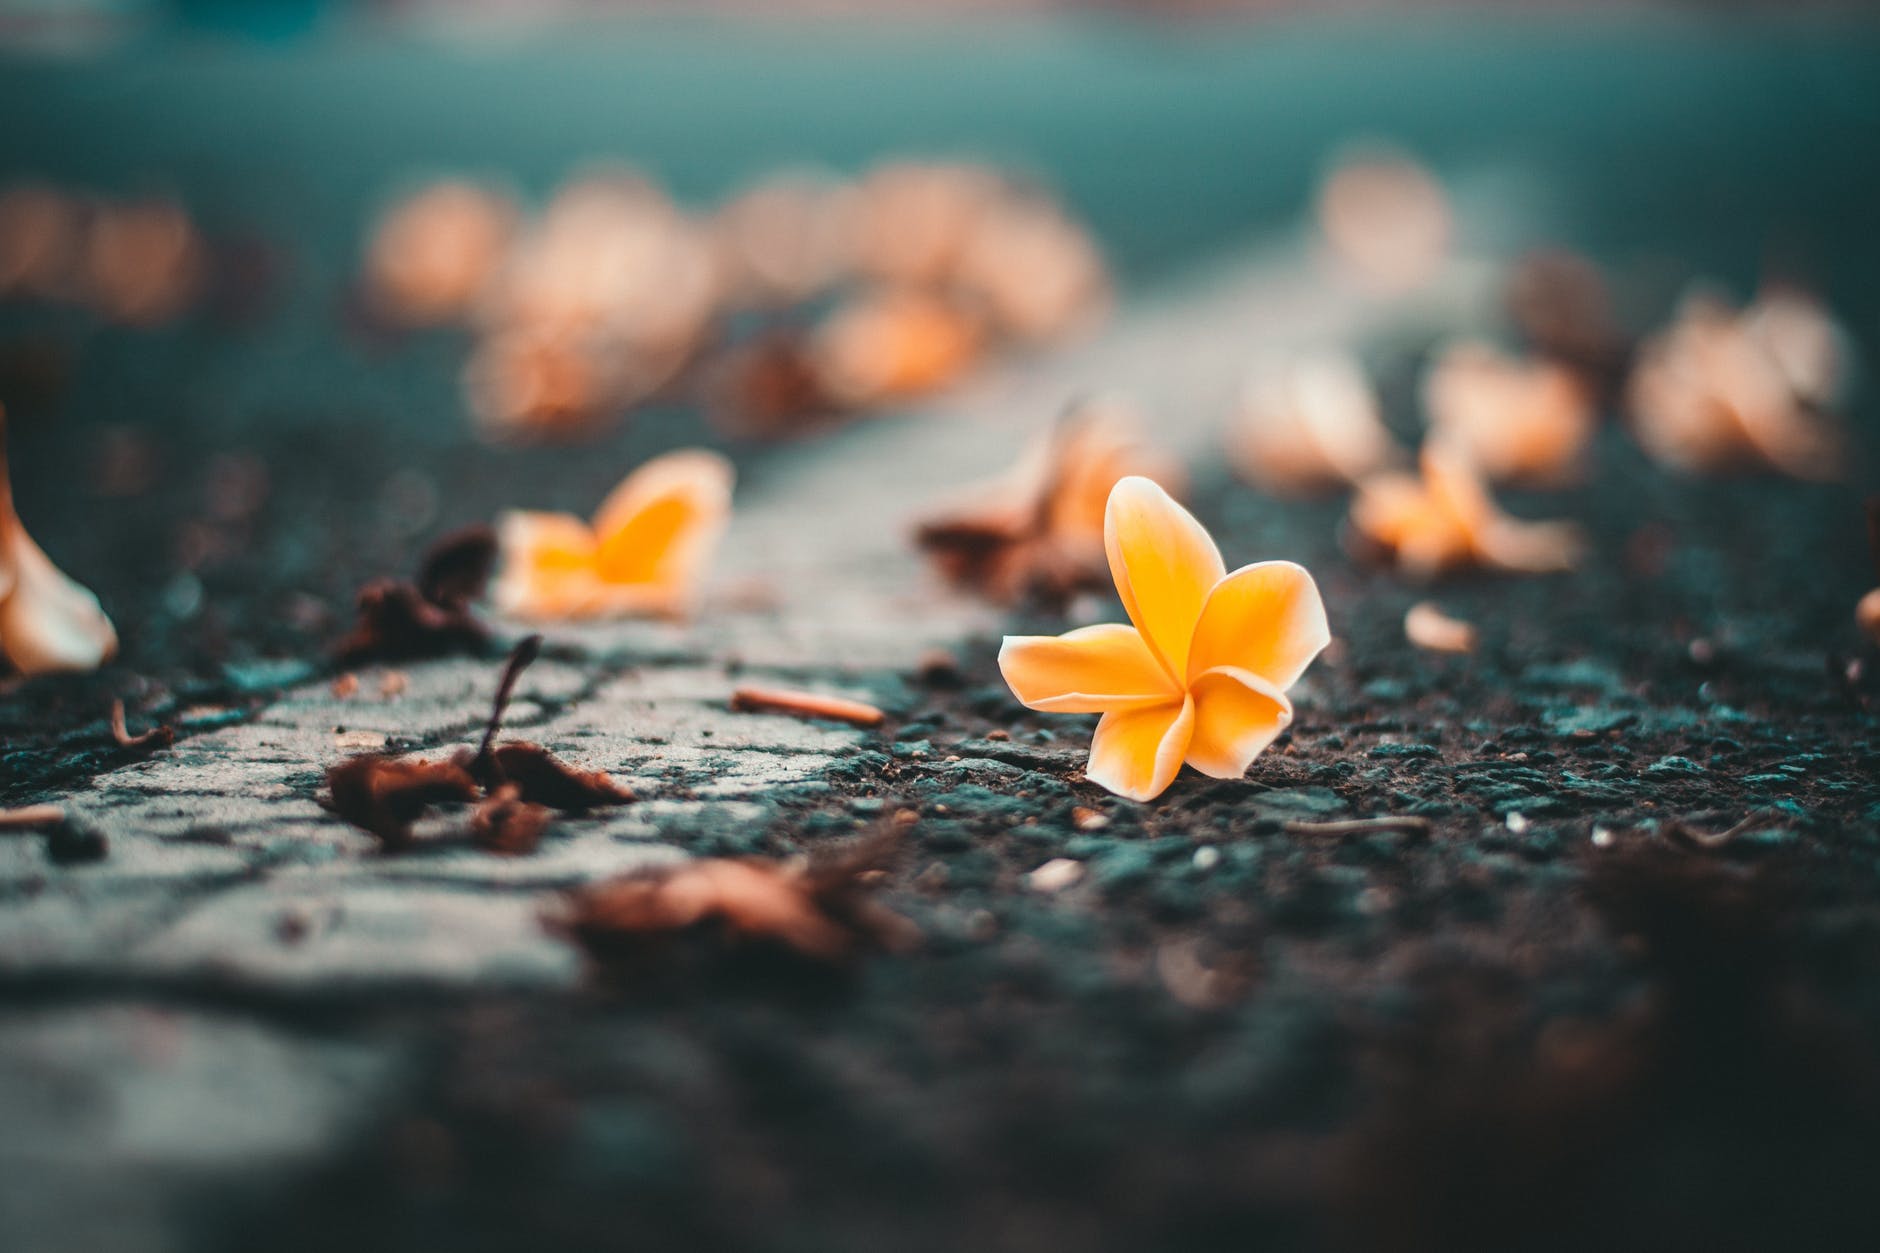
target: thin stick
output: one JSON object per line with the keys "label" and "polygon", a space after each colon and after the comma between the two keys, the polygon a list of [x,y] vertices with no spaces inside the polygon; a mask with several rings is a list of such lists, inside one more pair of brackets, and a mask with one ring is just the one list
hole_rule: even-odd
{"label": "thin stick", "polygon": [[110,728],[113,739],[119,748],[129,750],[155,749],[168,747],[174,743],[175,731],[171,726],[158,725],[140,735],[132,736],[127,729],[124,701],[115,699],[110,710]]}
{"label": "thin stick", "polygon": [[790,689],[741,686],[731,696],[730,707],[733,711],[778,713],[802,718],[838,721],[861,727],[875,727],[887,717],[881,709],[863,702]]}
{"label": "thin stick", "polygon": [[1429,819],[1418,816],[1384,816],[1379,817],[1323,822],[1296,820],[1286,821],[1281,828],[1288,834],[1337,837],[1396,831],[1419,836],[1428,836],[1434,827]]}
{"label": "thin stick", "polygon": [[1724,848],[1741,836],[1763,826],[1780,825],[1780,819],[1773,822],[1764,813],[1753,813],[1723,831],[1712,833],[1700,832],[1679,819],[1668,825],[1665,833],[1673,839],[1703,851],[1714,851]]}
{"label": "thin stick", "polygon": [[524,638],[516,645],[507,662],[494,697],[492,711],[478,750],[469,767],[469,773],[476,778],[482,778],[485,771],[493,765],[492,750],[513,692],[522,672],[539,656],[543,638],[540,634],[533,634]]}
{"label": "thin stick", "polygon": [[62,822],[66,816],[62,806],[42,804],[11,809],[0,810],[0,831],[29,830]]}

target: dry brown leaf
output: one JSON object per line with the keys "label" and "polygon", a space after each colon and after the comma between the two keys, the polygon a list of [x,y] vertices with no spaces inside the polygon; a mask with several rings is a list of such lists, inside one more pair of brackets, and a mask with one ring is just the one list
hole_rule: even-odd
{"label": "dry brown leaf", "polygon": [[819,961],[848,959],[868,946],[896,950],[909,946],[917,938],[912,925],[873,900],[868,887],[889,842],[877,838],[823,859],[778,862],[760,859],[700,859],[608,881],[574,891],[557,925],[598,958],[631,956],[649,941],[699,928],[716,927],[729,940],[778,946]]}
{"label": "dry brown leaf", "polygon": [[326,776],[332,810],[341,817],[377,837],[388,851],[402,851],[412,844],[411,827],[431,805],[450,802],[468,802],[476,799],[479,791],[475,780],[457,762],[397,757],[381,753],[368,753],[347,759],[329,768]]}
{"label": "dry brown leaf", "polygon": [[496,534],[485,525],[455,531],[441,538],[426,554],[415,583],[392,579],[377,579],[363,587],[358,599],[358,619],[351,633],[335,647],[335,659],[344,666],[370,660],[415,660],[461,652],[478,653],[487,647],[490,635],[470,607],[483,594],[496,558]]}
{"label": "dry brown leaf", "polygon": [[507,856],[521,856],[535,852],[554,815],[549,807],[524,800],[519,787],[511,782],[500,787],[478,804],[472,814],[470,829],[472,842],[485,851]]}

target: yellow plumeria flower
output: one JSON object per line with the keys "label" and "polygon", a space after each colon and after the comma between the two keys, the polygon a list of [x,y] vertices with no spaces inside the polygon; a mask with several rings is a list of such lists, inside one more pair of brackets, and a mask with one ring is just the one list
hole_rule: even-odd
{"label": "yellow plumeria flower", "polygon": [[1110,791],[1135,800],[1151,800],[1167,788],[1184,762],[1215,778],[1238,778],[1291,722],[1293,709],[1286,692],[1331,640],[1323,603],[1310,573],[1285,560],[1255,563],[1228,573],[1215,543],[1198,521],[1150,479],[1133,476],[1117,481],[1106,504],[1104,539],[1111,574],[1132,625],[1095,625],[1056,636],[1006,636],[999,658],[1002,673],[1018,699],[1029,708],[1047,712],[1101,713],[1085,775]]}
{"label": "yellow plumeria flower", "polygon": [[602,505],[592,524],[567,514],[511,511],[499,521],[500,569],[491,594],[500,612],[538,619],[632,615],[681,616],[693,606],[708,560],[729,520],[734,470],[726,458],[704,450],[682,450],[648,461],[619,484]]}

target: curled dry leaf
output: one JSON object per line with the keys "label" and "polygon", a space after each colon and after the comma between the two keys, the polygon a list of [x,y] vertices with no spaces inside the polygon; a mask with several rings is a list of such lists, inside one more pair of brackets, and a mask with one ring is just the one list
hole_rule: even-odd
{"label": "curled dry leaf", "polygon": [[1377,149],[1345,154],[1321,183],[1317,205],[1318,224],[1324,241],[1336,262],[1366,285],[1385,294],[1405,293],[1431,281],[1446,259],[1453,230],[1447,194],[1434,174],[1405,154]]}
{"label": "curled dry leaf", "polygon": [[20,674],[93,670],[116,655],[118,642],[115,630],[93,594],[63,574],[29,536],[14,508],[6,446],[6,414],[0,409],[0,656]]}
{"label": "curled dry leaf", "polygon": [[1496,505],[1466,452],[1441,441],[1430,441],[1423,446],[1420,477],[1394,472],[1374,476],[1361,484],[1350,509],[1350,534],[1355,543],[1419,579],[1472,566],[1521,573],[1550,573],[1574,568],[1584,545],[1578,528],[1568,523],[1522,521],[1506,515]]}
{"label": "curled dry leaf", "polygon": [[651,460],[624,479],[605,500],[591,524],[567,514],[511,512],[499,520],[500,570],[492,595],[503,613],[534,619],[637,615],[681,616],[694,605],[707,563],[729,519],[734,469],[724,457],[702,450],[683,450]]}
{"label": "curled dry leaf", "polygon": [[1257,369],[1242,387],[1229,444],[1230,457],[1240,474],[1253,483],[1275,493],[1293,494],[1347,486],[1399,460],[1400,454],[1382,422],[1376,395],[1358,359],[1347,353],[1326,351]]}
{"label": "curled dry leaf", "polygon": [[1199,522],[1150,479],[1129,476],[1109,493],[1104,539],[1115,586],[1132,623],[1089,626],[1058,636],[1007,636],[998,655],[1001,672],[1017,699],[1031,709],[1062,713],[1101,713],[1085,774],[1090,781],[1130,799],[1149,801],[1167,789],[1185,762],[1213,778],[1240,778],[1258,755],[1289,727],[1294,711],[1287,693],[1331,639],[1322,601],[1310,573],[1290,561],[1264,561],[1228,572],[1214,542]]}
{"label": "curled dry leaf", "polygon": [[865,948],[904,949],[918,938],[911,924],[872,899],[870,885],[889,842],[871,839],[835,856],[779,862],[760,859],[699,859],[607,881],[574,891],[555,924],[598,958],[630,957],[653,940],[701,928],[715,928],[728,940],[778,946],[815,960],[834,961],[852,957]]}
{"label": "curled dry leaf", "polygon": [[466,181],[451,179],[425,186],[390,207],[377,224],[366,252],[364,282],[373,307],[385,317],[403,325],[420,326],[465,320],[471,315],[501,264],[516,229],[518,217],[515,206],[505,195]]}
{"label": "curled dry leaf", "polygon": [[409,660],[483,651],[488,645],[489,633],[472,610],[472,603],[481,596],[495,562],[497,540],[494,530],[480,525],[453,532],[440,539],[425,555],[415,583],[392,579],[373,580],[358,596],[358,616],[354,629],[335,647],[335,659],[343,666],[369,660]]}
{"label": "curled dry leaf", "polygon": [[1432,651],[1463,654],[1475,651],[1478,638],[1476,628],[1471,624],[1445,614],[1432,602],[1424,601],[1413,605],[1406,614],[1404,625],[1406,638],[1415,646]]}
{"label": "curled dry leaf", "polygon": [[1553,486],[1578,480],[1583,475],[1585,454],[1597,426],[1592,395],[1577,373],[1552,361],[1514,359],[1485,344],[1465,341],[1453,344],[1440,354],[1423,381],[1423,399],[1434,437],[1461,447],[1491,481]]}
{"label": "curled dry leaf", "polygon": [[1184,476],[1175,461],[1156,453],[1140,438],[1140,423],[1132,410],[1114,399],[1095,399],[1074,404],[1049,435],[1031,445],[1009,472],[968,492],[959,501],[924,519],[916,529],[916,541],[948,580],[1006,604],[1031,597],[1060,603],[1076,592],[1105,586],[1103,516],[1111,488],[1125,476],[1150,477],[1170,490],[1181,491]]}
{"label": "curled dry leaf", "polygon": [[519,787],[512,783],[498,788],[477,805],[472,814],[470,830],[473,844],[485,851],[507,856],[528,855],[536,850],[553,816],[550,807],[525,800]]}
{"label": "curled dry leaf", "polygon": [[522,801],[566,812],[583,812],[589,809],[628,803],[636,799],[632,791],[618,784],[606,772],[581,770],[563,763],[542,746],[527,742],[514,741],[493,747],[489,760],[492,764],[482,777],[516,790]]}
{"label": "curled dry leaf", "polygon": [[398,757],[382,753],[368,753],[346,759],[329,768],[326,777],[333,812],[377,837],[388,851],[400,851],[412,846],[412,826],[433,804],[475,801],[480,789],[462,765],[450,760],[428,760]]}
{"label": "curled dry leaf", "polygon": [[1628,407],[1640,442],[1653,457],[1688,472],[1713,473],[1748,467],[1769,468],[1801,479],[1838,479],[1845,471],[1842,434],[1822,410],[1836,401],[1844,383],[1843,335],[1817,304],[1797,293],[1765,296],[1741,313],[1705,296],[1688,299],[1671,326],[1642,347],[1627,387]]}

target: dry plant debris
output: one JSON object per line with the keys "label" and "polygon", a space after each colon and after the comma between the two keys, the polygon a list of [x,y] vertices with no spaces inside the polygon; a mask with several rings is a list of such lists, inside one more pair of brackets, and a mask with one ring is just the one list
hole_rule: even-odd
{"label": "dry plant debris", "polygon": [[912,924],[873,899],[872,886],[893,840],[878,836],[825,856],[776,861],[761,859],[698,859],[614,879],[575,890],[551,924],[602,960],[636,956],[656,941],[699,929],[714,931],[728,942],[780,948],[806,958],[828,962],[852,958],[866,949],[905,950],[919,938]]}
{"label": "dry plant debris", "polygon": [[468,825],[471,842],[490,852],[514,856],[534,851],[555,811],[575,812],[633,801],[634,795],[602,772],[580,770],[566,765],[540,745],[519,741],[502,744],[495,742],[520,673],[540,654],[541,637],[529,636],[518,644],[505,666],[478,749],[463,749],[446,759],[425,759],[372,752],[348,758],[327,770],[331,809],[341,817],[376,836],[388,852],[406,851],[414,846],[413,824],[436,804],[478,802]]}
{"label": "dry plant debris", "polygon": [[1350,508],[1350,536],[1360,550],[1389,561],[1411,577],[1428,578],[1445,572],[1474,567],[1518,573],[1551,573],[1574,568],[1584,545],[1578,528],[1566,523],[1521,521],[1502,512],[1494,502],[1468,454],[1454,445],[1435,440],[1424,445],[1420,460],[1421,476],[1392,472],[1371,477],[1361,484]]}
{"label": "dry plant debris", "polygon": [[1376,394],[1359,361],[1349,353],[1326,350],[1260,366],[1251,372],[1242,388],[1228,441],[1228,455],[1237,472],[1251,483],[1277,494],[1296,495],[1349,486],[1399,460],[1401,455],[1382,422]]}
{"label": "dry plant debris", "polygon": [[14,508],[6,446],[6,414],[0,409],[0,657],[18,673],[29,676],[48,672],[93,670],[117,654],[117,634],[95,596],[60,571],[30,537]]}
{"label": "dry plant debris", "polygon": [[735,471],[727,459],[705,450],[683,450],[652,459],[627,476],[603,502],[591,525],[569,514],[510,511],[499,520],[500,569],[492,595],[502,613],[536,619],[642,615],[685,616],[695,604],[706,566],[729,520]]}
{"label": "dry plant debris", "polygon": [[134,736],[129,733],[126,721],[126,712],[123,700],[115,700],[112,704],[109,718],[112,737],[117,747],[128,752],[146,754],[170,747],[174,744],[176,734],[173,726],[158,725],[140,734]]}
{"label": "dry plant debris", "polygon": [[1637,437],[1648,453],[1674,468],[1695,473],[1716,473],[1745,468],[1770,469],[1802,479],[1833,480],[1845,474],[1844,435],[1827,414],[1845,388],[1847,368],[1845,336],[1818,303],[1798,292],[1769,292],[1741,312],[1705,295],[1687,299],[1669,328],[1643,345],[1627,387],[1628,405]]}
{"label": "dry plant debris", "polygon": [[835,721],[866,728],[879,726],[887,717],[881,709],[862,701],[797,690],[760,686],[744,685],[734,689],[728,705],[733,711],[773,713],[802,718]]}
{"label": "dry plant debris", "polygon": [[1237,778],[1291,723],[1293,709],[1286,692],[1331,640],[1322,601],[1311,575],[1293,562],[1263,561],[1228,573],[1215,543],[1198,521],[1149,479],[1122,479],[1109,494],[1104,541],[1115,586],[1133,625],[1087,626],[1056,637],[1006,637],[999,656],[1000,669],[1016,697],[1028,707],[1049,712],[1101,713],[1085,775],[1093,782],[1130,799],[1151,800],[1170,785],[1184,762],[1215,778]]}
{"label": "dry plant debris", "polygon": [[1552,361],[1511,357],[1484,343],[1464,341],[1450,345],[1439,355],[1423,382],[1423,400],[1433,436],[1460,446],[1491,481],[1553,487],[1576,481],[1584,474],[1584,458],[1598,425],[1591,392],[1576,371]]}
{"label": "dry plant debris", "polygon": [[[379,579],[367,584],[358,595],[358,618],[352,631],[334,647],[335,660],[342,666],[370,660],[410,660],[484,651],[489,642],[489,633],[473,611],[473,603],[481,597],[497,557],[497,534],[486,526],[473,526],[445,535],[426,552],[415,580]],[[357,689],[355,679],[347,694]]]}
{"label": "dry plant debris", "polygon": [[1050,434],[1028,448],[1011,470],[924,519],[917,527],[915,540],[948,580],[1005,604],[1030,599],[1060,605],[1077,591],[1100,589],[1104,584],[1103,517],[1110,490],[1122,477],[1141,474],[1179,493],[1184,477],[1178,464],[1152,450],[1140,436],[1141,423],[1132,409],[1116,399],[1100,398],[1073,404]]}
{"label": "dry plant debris", "polygon": [[1462,654],[1472,653],[1477,646],[1478,633],[1472,624],[1446,614],[1432,602],[1422,601],[1412,606],[1406,613],[1404,627],[1406,638],[1417,647],[1431,651]]}

